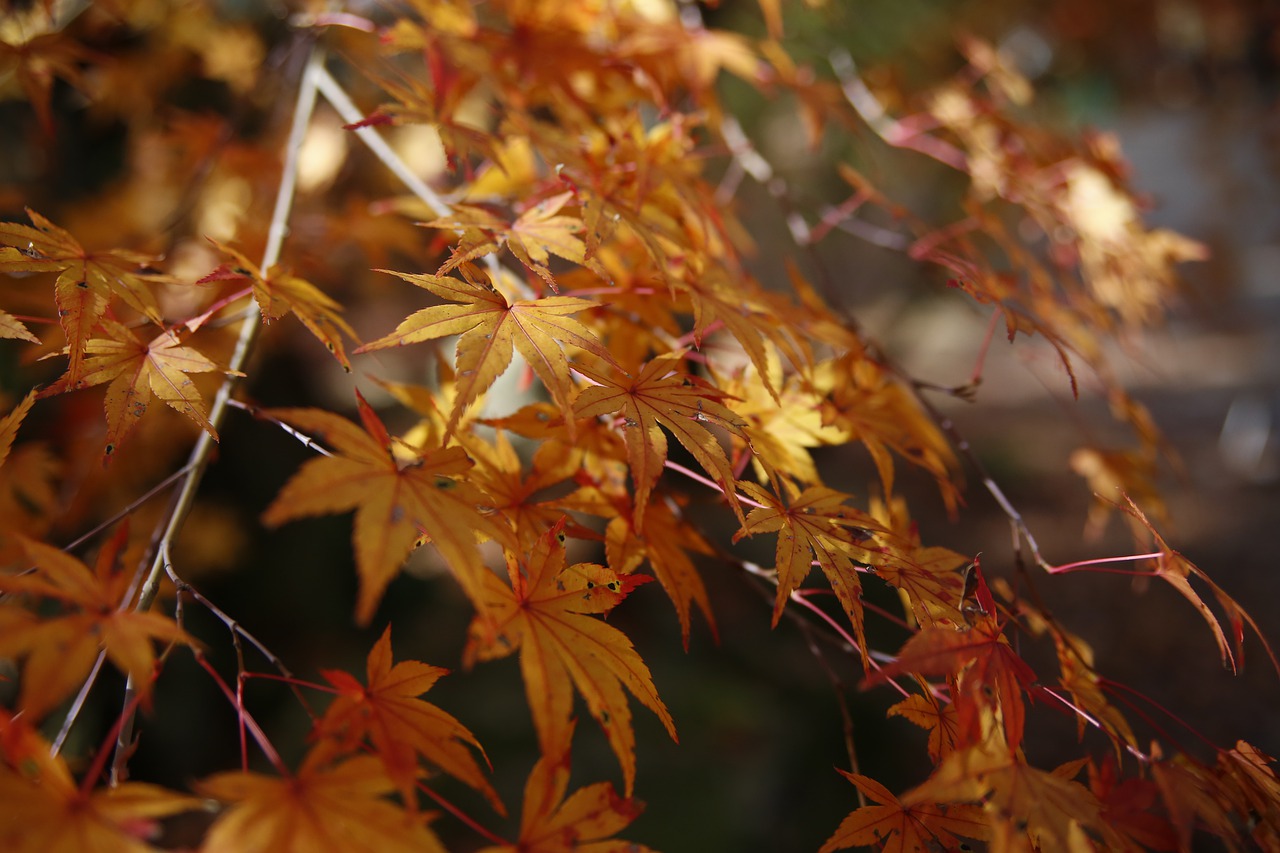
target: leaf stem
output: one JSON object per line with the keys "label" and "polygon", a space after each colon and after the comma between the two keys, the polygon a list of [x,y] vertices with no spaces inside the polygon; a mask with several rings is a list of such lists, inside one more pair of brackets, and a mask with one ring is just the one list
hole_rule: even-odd
{"label": "leaf stem", "polygon": [[[664,462],[664,467],[682,474],[723,494],[724,490],[721,485],[678,463],[668,460]],[[757,508],[767,508],[762,504],[735,492],[733,497],[741,503],[745,505]]]}

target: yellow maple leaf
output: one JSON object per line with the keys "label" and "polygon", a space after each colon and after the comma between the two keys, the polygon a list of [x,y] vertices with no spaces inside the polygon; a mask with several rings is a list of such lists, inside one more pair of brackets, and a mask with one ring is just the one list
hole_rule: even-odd
{"label": "yellow maple leaf", "polygon": [[[602,582],[611,571],[595,564],[578,564],[565,568],[565,551],[556,525],[541,538],[524,566],[508,555],[509,587],[491,574],[484,575],[478,614],[472,624],[464,658],[466,664],[505,657],[517,651],[534,722],[544,756],[563,751],[572,733],[573,687],[582,694],[592,715],[600,723],[622,767],[627,796],[631,795],[635,772],[634,733],[623,687],[657,715],[675,740],[674,722],[653,685],[649,670],[624,633],[593,616],[616,605],[616,598],[593,595],[594,588],[621,582]],[[592,577],[590,589],[575,578]]]}

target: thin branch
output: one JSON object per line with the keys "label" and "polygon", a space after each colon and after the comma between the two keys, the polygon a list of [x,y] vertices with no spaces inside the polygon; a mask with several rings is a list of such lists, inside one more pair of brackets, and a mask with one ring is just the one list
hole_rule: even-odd
{"label": "thin branch", "polygon": [[[719,492],[724,495],[724,488],[719,484],[678,463],[668,460],[664,462],[664,467],[690,478]],[[763,504],[735,492],[733,497],[741,503],[748,506],[758,508],[768,508]]]}
{"label": "thin branch", "polygon": [[166,477],[142,495],[132,501],[124,508],[101,522],[80,536],[63,546],[61,550],[69,552],[75,549],[100,533],[133,513],[149,500],[175,483],[192,469],[189,462]]}
{"label": "thin branch", "polygon": [[56,757],[59,753],[84,706],[86,699],[94,684],[106,657],[106,651],[99,652],[91,670],[82,685],[65,716],[61,727],[50,747],[50,755]]}
{"label": "thin branch", "polygon": [[323,456],[332,457],[333,453],[305,434],[286,423],[265,413],[262,409],[254,405],[235,400],[228,401],[232,407],[240,409],[255,418],[271,422],[296,439],[306,447]]}
{"label": "thin branch", "polygon": [[298,686],[296,677],[281,659],[236,620],[216,605],[177,574],[169,550],[169,543],[165,542],[162,555],[166,572],[180,595],[185,594],[189,596],[221,621],[232,634],[234,642],[238,643],[240,638],[247,640],[274,668],[280,672],[286,682],[293,684],[294,693],[307,714],[314,720],[316,716]]}
{"label": "thin branch", "polygon": [[[366,118],[340,84],[327,70],[320,67],[316,81],[319,91],[370,150],[413,194],[427,205],[437,217],[448,217],[454,210],[404,162],[374,128],[364,124]],[[490,274],[496,284],[499,277],[500,268],[496,254],[486,255],[486,263]],[[519,274],[510,277],[525,299],[536,296]]]}
{"label": "thin branch", "polygon": [[866,124],[884,141],[891,146],[918,151],[960,171],[967,171],[968,161],[964,152],[947,142],[925,134],[922,128],[915,127],[910,121],[893,119],[858,74],[854,61],[847,50],[840,48],[829,54],[829,62],[838,79],[846,99]]}
{"label": "thin branch", "polygon": [[[285,163],[279,186],[261,268],[267,270],[278,261],[285,236],[296,185],[299,152],[316,102],[318,74],[323,70],[323,51],[314,45],[300,82],[285,154]],[[215,441],[209,432],[201,432],[189,456],[186,479],[169,512],[149,571],[140,589],[135,611],[144,612],[153,607],[165,568],[164,556],[170,543],[175,540],[189,513],[205,471],[210,461]],[[256,302],[248,308],[228,367],[230,372],[217,391],[208,419],[215,433],[224,419],[230,398],[239,381],[241,368],[245,365],[262,325]],[[126,759],[133,728],[137,689],[131,677],[126,684],[124,722],[121,726],[116,748],[118,759]]]}
{"label": "thin branch", "polygon": [[385,166],[417,197],[422,201],[439,217],[449,216],[453,211],[394,151],[374,128],[362,124],[366,118],[335,78],[324,67],[319,67],[315,79],[315,84],[320,93],[348,125],[353,125],[356,134]]}
{"label": "thin branch", "polygon": [[[1117,743],[1121,742],[1117,736],[1105,728],[1099,720],[1055,690],[1051,688],[1041,685],[1040,692],[1051,697],[1066,706],[1081,719],[1101,731]],[[1122,743],[1125,749],[1142,763],[1147,764],[1153,760],[1150,756],[1127,743]]]}

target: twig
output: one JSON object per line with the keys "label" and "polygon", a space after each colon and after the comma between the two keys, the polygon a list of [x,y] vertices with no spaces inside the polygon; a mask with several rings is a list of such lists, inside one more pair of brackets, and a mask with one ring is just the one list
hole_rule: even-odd
{"label": "twig", "polygon": [[333,453],[305,434],[286,423],[265,413],[262,409],[254,405],[248,404],[232,399],[229,403],[232,407],[240,409],[253,417],[271,422],[296,439],[306,447],[323,456],[332,457]]}
{"label": "twig", "polygon": [[[316,84],[320,92],[371,151],[413,194],[427,205],[437,217],[448,217],[454,210],[416,174],[405,163],[375,129],[363,123],[366,118],[340,84],[327,70],[321,67],[317,73]],[[491,254],[485,257],[490,273],[496,284],[500,269],[496,255]],[[525,298],[531,298],[535,295],[519,275],[513,275],[512,280]]]}
{"label": "twig", "polygon": [[[296,184],[298,156],[316,102],[317,78],[323,67],[323,51],[314,45],[301,79],[285,156],[285,164],[278,191],[261,268],[265,271],[278,261],[286,232]],[[215,441],[209,432],[201,432],[189,456],[186,479],[168,515],[156,554],[139,592],[135,610],[143,613],[153,607],[164,570],[168,543],[175,540],[189,513],[205,471],[210,461]],[[246,362],[261,327],[260,314],[255,302],[249,308],[240,328],[238,340],[228,365],[229,371],[238,374]],[[131,677],[126,684],[124,720],[117,739],[117,767],[127,758],[136,708],[136,687]],[[224,419],[230,398],[241,376],[228,374],[217,391],[208,419],[215,432]],[[116,783],[118,774],[113,772],[112,784]]]}
{"label": "twig", "polygon": [[50,748],[51,757],[58,755],[82,709],[89,693],[95,683],[106,656],[104,649],[98,655],[89,674],[85,679],[81,687],[64,718],[62,725]]}
{"label": "twig", "polygon": [[830,64],[838,79],[845,98],[868,126],[884,141],[891,146],[915,150],[960,171],[967,171],[968,161],[964,152],[947,142],[927,135],[907,122],[891,118],[880,102],[858,74],[855,63],[847,50],[841,48],[832,51],[829,57]]}
{"label": "twig", "polygon": [[284,663],[281,659],[236,620],[216,605],[176,573],[169,551],[169,543],[165,542],[162,555],[166,572],[180,595],[185,594],[189,596],[221,621],[231,633],[234,641],[238,644],[240,638],[244,638],[283,676],[285,681],[293,685],[294,692],[305,711],[314,720],[316,716],[298,687],[295,675]]}
{"label": "twig", "polygon": [[320,93],[348,125],[356,125],[354,131],[372,152],[412,193],[426,204],[439,217],[449,216],[453,210],[419,176],[415,174],[373,127],[361,124],[366,118],[335,78],[324,67],[319,67],[315,79],[315,84]]}
{"label": "twig", "polygon": [[[725,489],[719,484],[678,463],[668,460],[664,462],[664,467],[682,474],[723,494]],[[734,491],[733,497],[742,504],[756,508],[768,508],[764,505]]]}

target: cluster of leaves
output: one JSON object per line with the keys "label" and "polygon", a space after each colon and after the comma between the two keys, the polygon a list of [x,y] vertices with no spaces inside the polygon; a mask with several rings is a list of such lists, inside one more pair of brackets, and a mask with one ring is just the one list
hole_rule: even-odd
{"label": "cluster of leaves", "polygon": [[[791,227],[802,251],[865,208],[882,210],[911,259],[937,267],[1009,332],[1049,342],[1071,375],[1087,367],[1139,441],[1136,451],[1084,450],[1091,479],[1159,507],[1144,483],[1159,440],[1145,413],[1110,377],[1103,341],[1156,320],[1172,289],[1172,264],[1202,253],[1189,239],[1144,228],[1110,139],[1065,140],[1018,118],[1030,88],[990,46],[968,41],[963,71],[919,100],[918,114],[893,122],[846,62],[825,77],[787,57],[779,2],[762,2],[762,39],[706,28],[693,7],[657,2],[562,3],[416,0],[387,20],[300,6],[279,44],[201,4],[103,4],[61,19],[53,4],[38,4],[6,25],[2,56],[31,106],[31,136],[57,135],[55,98],[65,84],[127,129],[134,157],[151,159],[97,211],[60,225],[35,210],[0,226],[0,328],[23,386],[0,426],[0,653],[18,664],[11,707],[0,712],[0,839],[9,850],[151,850],[160,817],[214,810],[201,850],[442,850],[423,802],[435,801],[499,850],[644,850],[614,837],[639,813],[633,698],[676,737],[676,725],[631,637],[603,618],[642,583],[655,580],[671,601],[687,649],[697,616],[714,631],[712,596],[694,557],[718,559],[771,588],[773,625],[785,616],[836,637],[869,686],[889,685],[904,697],[889,711],[920,726],[934,772],[900,796],[852,766],[846,774],[861,802],[823,847],[954,848],[966,837],[1002,850],[1190,849],[1195,833],[1280,846],[1280,786],[1267,758],[1244,741],[1204,761],[1139,739],[1083,640],[965,555],[924,543],[896,486],[903,461],[927,473],[953,512],[960,507],[960,459],[923,389],[796,267],[787,286],[748,273],[746,231],[710,175],[717,161],[787,192],[716,94],[721,74],[795,97],[815,144],[832,129],[866,126],[904,158],[934,157],[965,178],[968,190],[954,222],[918,222],[852,163],[839,168],[851,194],[816,226]],[[517,655],[540,756],[528,778],[518,836],[508,840],[439,796],[431,772],[458,778],[504,814],[477,738],[452,715],[420,698],[446,670],[393,656],[389,625],[369,653],[365,679],[324,669],[323,684],[302,682],[192,584],[173,550],[230,407],[257,414],[259,430],[287,430],[313,451],[260,518],[267,529],[306,517],[351,513],[359,625],[377,622],[384,593],[415,548],[428,544],[473,609],[463,665]],[[241,767],[198,780],[189,794],[126,780],[135,721],[174,655],[191,655],[217,684],[240,719]],[[245,667],[228,684],[184,625],[183,606],[195,603],[265,654],[296,689],[331,695],[298,762],[283,760],[244,699]],[[357,419],[323,408],[259,408],[233,396],[255,382],[253,351],[287,344],[296,320],[310,335],[292,343],[335,363]],[[1137,502],[1115,503],[1153,545],[1131,559],[1135,574],[1173,584],[1209,622],[1227,663],[1239,663],[1247,613],[1211,582],[1225,625],[1192,585],[1208,579],[1157,535]],[[123,709],[77,782],[60,748],[105,660],[128,676]],[[1024,750],[1033,699],[1077,716],[1083,757],[1048,771],[1031,765]],[[578,695],[618,759],[622,787],[599,781],[568,793]],[[271,128],[252,138],[243,115],[184,115],[171,101],[174,72],[217,82]],[[823,481],[814,448],[861,446],[878,472],[879,493],[863,501]],[[363,139],[412,195],[334,183],[354,141]],[[402,141],[440,152],[434,190],[382,136],[403,131]],[[866,621],[883,616],[912,632],[896,655],[869,648]],[[1036,671],[1019,649],[1040,639],[1055,650],[1058,672]],[[1053,570],[1010,507],[1021,544],[1013,560]],[[762,568],[734,551],[747,538],[773,544],[774,565]],[[382,105],[357,113],[327,63]],[[864,605],[870,585],[897,592],[902,615]],[[522,405],[494,398],[501,376],[521,377]],[[378,328],[385,304],[412,299],[414,307]],[[347,123],[341,130],[312,107],[321,94]],[[705,516],[736,525],[730,542],[711,535]],[[296,182],[317,204],[290,215]],[[296,104],[271,88],[273,76],[302,90]],[[101,536],[92,569],[72,554]],[[838,613],[809,601],[820,588],[834,593]],[[250,771],[250,740],[270,766]],[[165,488],[176,495],[165,509],[147,501]],[[66,368],[47,382],[43,358]]]}

